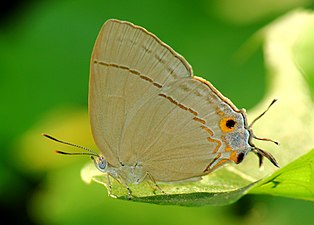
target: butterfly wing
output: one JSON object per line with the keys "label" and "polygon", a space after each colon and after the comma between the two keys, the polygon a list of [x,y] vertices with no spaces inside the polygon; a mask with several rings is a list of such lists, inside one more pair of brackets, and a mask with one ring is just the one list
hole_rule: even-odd
{"label": "butterfly wing", "polygon": [[89,88],[89,110],[92,132],[96,144],[111,165],[118,166],[120,160],[120,146],[122,133],[128,118],[132,118],[131,113],[136,114],[137,110],[150,99],[158,93],[163,86],[178,79],[186,77],[191,77],[192,73],[191,66],[185,61],[183,57],[176,53],[168,46],[162,42],[154,35],[150,33],[143,28],[136,26],[130,23],[116,20],[108,20],[103,26],[97,38],[92,55]]}
{"label": "butterfly wing", "polygon": [[[227,99],[220,99],[224,97],[207,82],[195,77],[188,77],[179,79],[161,88],[159,93],[153,96],[135,112],[130,113],[126,121],[126,125],[121,138],[120,155],[122,161],[142,165],[144,170],[148,172],[155,180],[164,181],[172,181],[188,179],[188,178],[201,176],[211,171],[215,165],[221,165],[233,159],[231,158],[233,150],[246,149],[249,147],[246,139],[242,137],[247,135],[244,128],[243,119],[240,113],[236,111]],[[225,132],[220,125],[219,121],[223,120],[223,118],[233,118],[237,123],[237,129],[229,132]],[[227,136],[238,137],[236,143],[228,143]],[[209,167],[212,162],[211,169]]]}

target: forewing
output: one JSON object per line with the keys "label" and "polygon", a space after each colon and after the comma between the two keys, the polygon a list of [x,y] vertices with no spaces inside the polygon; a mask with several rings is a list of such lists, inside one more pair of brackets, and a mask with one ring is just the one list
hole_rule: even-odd
{"label": "forewing", "polygon": [[130,23],[116,20],[108,20],[103,26],[99,34],[95,44],[91,60],[91,67],[89,89],[89,109],[92,132],[96,144],[102,153],[112,165],[118,165],[119,161],[119,152],[122,132],[125,126],[127,118],[133,117],[130,113],[136,114],[138,109],[150,99],[159,93],[161,88],[175,80],[187,77],[191,77],[192,71],[191,67],[184,59],[168,46],[162,42],[154,35],[150,33],[143,28],[136,26]]}

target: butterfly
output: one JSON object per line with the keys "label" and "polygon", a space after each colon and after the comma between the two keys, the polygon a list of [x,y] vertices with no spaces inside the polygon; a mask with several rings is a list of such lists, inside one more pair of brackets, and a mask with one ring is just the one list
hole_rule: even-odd
{"label": "butterfly", "polygon": [[253,133],[252,126],[270,107],[276,100],[272,102],[266,110],[249,125],[245,110],[239,109],[227,98],[222,95],[211,83],[200,77],[194,76],[192,68],[184,58],[153,34],[141,27],[125,21],[110,19],[102,27],[95,43],[90,63],[89,100],[89,111],[91,128],[94,140],[101,154],[83,147],[59,140],[47,134],[45,136],[59,142],[75,146],[86,150],[89,152],[76,153],[58,152],[64,154],[83,154],[91,156],[99,170],[107,173],[108,180],[111,190],[110,177],[116,179],[128,189],[129,197],[132,193],[128,184],[138,184],[148,179],[154,182],[159,189],[157,181],[172,182],[201,177],[212,172],[227,163],[241,163],[249,152],[255,152],[259,158],[260,166],[264,156],[273,164],[278,167],[278,163],[271,154],[255,146],[252,142],[253,138],[278,143],[269,139],[256,137]]}

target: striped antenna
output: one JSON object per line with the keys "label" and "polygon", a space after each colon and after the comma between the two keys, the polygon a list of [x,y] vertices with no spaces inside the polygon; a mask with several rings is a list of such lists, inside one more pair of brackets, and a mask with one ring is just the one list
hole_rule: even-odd
{"label": "striped antenna", "polygon": [[99,157],[99,155],[94,151],[85,147],[79,145],[64,141],[58,139],[47,134],[42,134],[42,136],[43,136],[57,142],[67,145],[82,149],[88,152],[72,152],[74,153],[67,152],[56,150],[56,153],[60,154],[71,155],[88,155],[95,156]]}
{"label": "striped antenna", "polygon": [[[251,129],[253,125],[254,125],[256,121],[260,119],[270,108],[278,99],[276,98],[274,99],[273,99],[271,103],[269,105],[266,110],[253,120],[249,126],[248,125],[248,129]],[[252,134],[253,138],[258,140],[267,141],[274,143],[277,145],[279,145],[279,142],[268,138],[261,138],[254,135],[252,131]]]}

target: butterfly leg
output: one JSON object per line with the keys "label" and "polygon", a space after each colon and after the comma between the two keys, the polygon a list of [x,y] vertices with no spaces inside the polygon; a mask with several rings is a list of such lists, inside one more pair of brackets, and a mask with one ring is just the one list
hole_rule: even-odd
{"label": "butterfly leg", "polygon": [[128,185],[126,183],[125,186],[128,192],[128,199],[131,200],[132,198],[132,192]]}
{"label": "butterfly leg", "polygon": [[128,197],[129,201],[132,197],[132,192],[128,185],[127,186],[127,182],[126,184],[121,177],[114,177],[108,173],[107,174],[107,179],[109,196],[114,197],[118,197],[112,193],[112,187],[111,183],[110,176],[112,177],[127,189],[128,195]]}
{"label": "butterfly leg", "polygon": [[110,176],[108,172],[107,174],[107,180],[109,191],[108,189],[109,193],[109,196],[114,196],[112,193],[112,187],[110,179]]}
{"label": "butterfly leg", "polygon": [[126,183],[124,183],[124,185],[126,188],[128,192],[128,200],[131,200],[132,198],[132,191]]}
{"label": "butterfly leg", "polygon": [[154,188],[150,182],[148,182],[148,183],[153,190],[153,193],[156,194],[156,190],[158,189],[162,194],[166,194],[156,182],[152,176],[147,172],[146,175],[146,177],[148,177],[150,181],[154,184]]}
{"label": "butterfly leg", "polygon": [[127,183],[119,176],[117,180],[118,180],[118,182],[124,186],[125,186],[126,190],[127,188],[128,195],[128,199],[131,200],[132,198],[132,191],[129,187]]}

